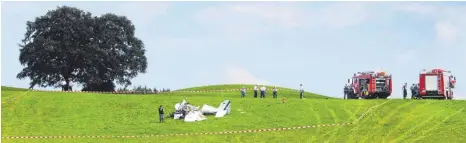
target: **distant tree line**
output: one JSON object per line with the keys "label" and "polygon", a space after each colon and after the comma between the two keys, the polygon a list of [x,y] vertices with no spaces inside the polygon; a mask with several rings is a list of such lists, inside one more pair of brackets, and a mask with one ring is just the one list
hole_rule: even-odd
{"label": "distant tree line", "polygon": [[129,92],[139,94],[154,94],[170,92],[170,89],[168,88],[157,89],[156,87],[152,88],[153,89],[146,87],[148,86],[136,86],[132,89],[129,89],[125,87],[123,88],[119,88],[118,87],[117,92]]}

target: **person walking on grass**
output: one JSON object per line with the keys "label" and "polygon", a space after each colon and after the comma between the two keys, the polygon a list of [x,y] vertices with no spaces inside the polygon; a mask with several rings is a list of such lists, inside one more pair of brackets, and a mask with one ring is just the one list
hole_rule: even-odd
{"label": "person walking on grass", "polygon": [[260,87],[261,93],[261,97],[259,98],[265,98],[266,92],[266,88],[263,84],[261,88]]}
{"label": "person walking on grass", "polygon": [[403,92],[403,99],[406,99],[407,95],[407,83],[405,83],[402,88]]}
{"label": "person walking on grass", "polygon": [[278,87],[274,86],[273,93],[273,98],[277,98],[277,88]]}
{"label": "person walking on grass", "polygon": [[244,98],[246,94],[246,88],[245,90],[244,85],[241,90],[241,98]]}
{"label": "person walking on grass", "polygon": [[160,105],[159,110],[159,117],[160,123],[164,122],[164,110],[162,105]]}
{"label": "person walking on grass", "polygon": [[258,88],[256,84],[254,87],[254,98],[257,98]]}
{"label": "person walking on grass", "polygon": [[304,89],[302,84],[300,84],[300,92],[299,90],[300,94],[300,98],[302,99],[305,99],[304,94]]}

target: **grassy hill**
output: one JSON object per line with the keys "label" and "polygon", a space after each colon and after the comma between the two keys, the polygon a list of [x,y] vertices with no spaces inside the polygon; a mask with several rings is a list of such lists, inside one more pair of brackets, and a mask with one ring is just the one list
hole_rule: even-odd
{"label": "grassy hill", "polygon": [[[2,87],[2,136],[102,136],[119,136],[162,135],[178,133],[190,133],[263,129],[352,122],[351,125],[301,129],[282,131],[212,135],[173,136],[165,137],[131,138],[102,138],[54,139],[10,139],[2,138],[2,142],[129,142],[272,142],[433,142],[466,142],[466,136],[463,131],[466,130],[466,101],[408,100],[350,100],[315,98],[308,98],[301,100],[296,92],[284,92],[279,94],[279,98],[286,96],[288,100],[287,104],[280,103],[280,99],[272,99],[270,95],[265,99],[254,99],[249,92],[246,98],[240,98],[238,92],[210,92],[174,93],[150,95],[73,93],[47,92],[29,92]],[[193,105],[200,106],[207,104],[215,107],[225,99],[230,99],[232,103],[232,113],[222,118],[215,118],[209,115],[207,120],[191,123],[167,118],[165,123],[158,123],[157,106],[164,105],[167,113],[173,111],[175,103],[180,102],[184,97]],[[208,87],[192,88],[188,90],[214,89],[218,87]]]}
{"label": "grassy hill", "polygon": [[[244,87],[245,88],[247,89],[247,96],[253,96],[253,89],[254,85],[248,84],[225,84],[221,85],[217,85],[203,86],[187,88],[176,90],[175,91],[175,92],[180,91],[207,91],[220,90],[224,90],[223,92],[236,92],[239,97],[240,93],[240,89]],[[287,88],[281,87],[277,87],[279,94],[287,95],[286,96],[287,98],[292,97],[290,98],[294,98],[298,97],[299,99],[299,91],[296,89]],[[329,98],[334,98],[305,91],[305,98],[316,98],[320,99]],[[272,92],[271,90],[275,87],[273,86],[267,86],[266,84],[267,94],[268,96],[272,96]],[[260,96],[260,92],[258,92],[258,96]],[[230,90],[228,91],[224,91],[226,90]]]}

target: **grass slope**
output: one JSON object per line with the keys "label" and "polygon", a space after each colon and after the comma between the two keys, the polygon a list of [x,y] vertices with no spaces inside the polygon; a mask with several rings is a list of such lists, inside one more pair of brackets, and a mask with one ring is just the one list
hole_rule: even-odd
{"label": "grass slope", "polygon": [[[239,98],[239,93],[234,92],[212,93],[182,93],[155,95],[121,95],[107,94],[73,93],[30,92],[11,90],[2,86],[2,136],[22,136],[115,135],[147,135],[222,131],[273,128],[309,125],[338,123],[355,121],[370,108],[377,105],[381,105],[356,123],[352,125],[269,132],[219,135],[207,135],[176,137],[159,137],[128,139],[117,138],[95,139],[2,139],[3,142],[127,142],[265,142],[385,142],[466,142],[466,136],[462,131],[466,130],[466,118],[466,101],[408,100],[352,100],[330,99],[309,99],[301,100],[295,95],[280,94],[280,96],[289,96],[287,104],[283,104],[277,99],[268,98],[264,99],[253,99],[249,94],[247,98]],[[232,114],[217,119],[209,115],[208,120],[190,123],[167,118],[165,123],[158,123],[157,110],[158,105],[164,105],[167,113],[173,111],[173,105],[186,97],[193,104],[199,106],[206,104],[216,106],[225,99],[232,99]],[[15,97],[17,98],[9,102],[3,103]],[[291,91],[289,94],[298,94]]]}
{"label": "grass slope", "polygon": [[[176,90],[177,91],[200,91],[219,90],[223,90],[238,89],[238,91],[228,91],[231,92],[237,92],[239,95],[240,91],[239,90],[244,87],[244,88],[248,89],[247,91],[247,95],[253,96],[253,90],[254,85],[248,84],[224,84],[220,85],[216,85],[204,86],[194,87]],[[299,97],[299,95],[298,90],[294,89],[281,87],[277,87],[278,89],[279,94],[283,93],[285,95],[289,95],[295,97]],[[305,98],[317,98],[321,99],[326,98],[332,98],[334,97],[329,97],[322,95],[317,94],[308,92],[305,91]],[[274,88],[274,86],[267,86],[266,84],[267,91],[267,95],[271,96],[272,94],[270,90]],[[258,92],[258,96],[260,96],[260,92]]]}

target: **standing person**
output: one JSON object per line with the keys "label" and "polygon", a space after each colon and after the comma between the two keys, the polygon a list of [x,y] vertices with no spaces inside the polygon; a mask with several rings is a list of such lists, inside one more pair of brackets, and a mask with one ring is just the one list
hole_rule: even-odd
{"label": "standing person", "polygon": [[164,110],[162,105],[160,105],[159,110],[159,118],[161,124],[164,120]]}
{"label": "standing person", "polygon": [[346,99],[348,92],[348,87],[345,83],[344,90],[344,99]]}
{"label": "standing person", "polygon": [[277,98],[277,88],[278,87],[274,86],[273,93],[273,98]]}
{"label": "standing person", "polygon": [[244,85],[241,90],[241,94],[242,94],[241,98],[244,98],[246,94],[246,88],[245,90]]}
{"label": "standing person", "polygon": [[417,99],[422,99],[422,98],[419,92],[419,83],[415,85],[414,91]]}
{"label": "standing person", "polygon": [[261,98],[265,98],[266,90],[266,88],[263,84],[261,88],[260,87],[261,93],[260,99]]}
{"label": "standing person", "polygon": [[257,94],[258,90],[257,92],[258,88],[256,84],[254,87],[254,98],[257,98]]}
{"label": "standing person", "polygon": [[73,86],[72,82],[69,82],[68,91],[72,91],[73,90],[72,87]]}
{"label": "standing person", "polygon": [[62,81],[62,91],[66,91],[67,90],[66,86],[66,82],[64,81]]}
{"label": "standing person", "polygon": [[304,89],[302,84],[300,84],[300,97],[301,99],[305,99],[304,94]]}
{"label": "standing person", "polygon": [[415,89],[415,84],[412,84],[411,88],[410,86],[411,94],[411,99],[414,99],[415,97],[415,92],[414,87]]}
{"label": "standing person", "polygon": [[405,83],[402,88],[403,92],[403,98],[406,99],[407,95],[407,83]]}

